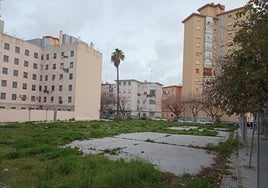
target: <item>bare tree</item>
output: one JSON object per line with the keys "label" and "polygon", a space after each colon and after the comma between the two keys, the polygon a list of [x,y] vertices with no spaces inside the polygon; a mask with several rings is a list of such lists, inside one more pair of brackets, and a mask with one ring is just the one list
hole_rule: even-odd
{"label": "bare tree", "polygon": [[177,98],[173,95],[169,96],[168,97],[168,98],[163,100],[163,104],[164,108],[168,109],[178,117],[185,109],[184,106],[184,104],[181,99]]}
{"label": "bare tree", "polygon": [[218,107],[216,102],[209,94],[204,100],[203,104],[203,108],[202,111],[204,111],[211,119],[214,123],[217,122],[219,122],[221,117],[226,113],[222,110],[222,109]]}
{"label": "bare tree", "polygon": [[113,111],[113,109],[115,102],[115,95],[113,93],[110,92],[104,93],[101,95],[101,100],[100,111],[103,116],[106,113],[104,112],[108,112]]}
{"label": "bare tree", "polygon": [[198,115],[201,110],[202,110],[204,106],[203,105],[204,103],[203,96],[198,94],[193,94],[192,93],[188,94],[188,95],[184,97],[183,102],[185,105],[185,107],[188,107],[190,109],[193,116],[193,119],[195,123],[197,120]]}

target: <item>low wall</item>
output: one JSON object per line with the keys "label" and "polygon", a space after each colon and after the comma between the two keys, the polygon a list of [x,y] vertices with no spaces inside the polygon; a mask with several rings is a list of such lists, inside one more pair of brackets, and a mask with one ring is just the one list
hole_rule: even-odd
{"label": "low wall", "polygon": [[36,121],[47,121],[66,120],[75,119],[75,113],[72,111],[61,111],[41,110],[28,110],[6,109],[0,109],[0,122],[17,122]]}

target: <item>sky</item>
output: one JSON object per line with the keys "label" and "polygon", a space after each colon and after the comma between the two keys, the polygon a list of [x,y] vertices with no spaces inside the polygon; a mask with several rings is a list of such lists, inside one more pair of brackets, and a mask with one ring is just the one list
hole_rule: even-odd
{"label": "sky", "polygon": [[[212,3],[214,1],[202,0],[190,0],[186,1],[180,0],[0,0],[1,4],[0,11],[1,19],[5,21],[4,33],[25,40],[47,36],[58,37],[60,29],[67,34],[75,37],[87,43],[93,42],[95,49],[101,52],[103,56],[102,63],[102,82],[114,83],[116,78],[116,69],[111,61],[111,55],[117,47],[124,52],[125,60],[121,63],[119,68],[120,74],[120,79],[133,79],[141,81],[159,82],[165,86],[182,84],[183,44],[183,33],[184,27],[182,21],[192,13],[197,11],[197,9],[208,3]],[[219,0],[214,2],[215,4],[219,3],[225,6],[226,11],[246,5],[247,0]]]}

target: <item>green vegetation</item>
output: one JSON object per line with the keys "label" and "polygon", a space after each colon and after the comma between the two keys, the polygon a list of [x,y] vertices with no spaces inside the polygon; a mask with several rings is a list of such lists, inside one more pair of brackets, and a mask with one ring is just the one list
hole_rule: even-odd
{"label": "green vegetation", "polygon": [[[211,136],[217,134],[212,128],[219,127],[223,127],[231,130],[234,128],[224,125],[202,125],[191,124],[194,126],[199,126],[203,131],[197,129],[183,130],[172,130],[168,127],[179,127],[186,124],[175,122],[167,122],[132,120],[124,121],[112,121],[68,122],[55,122],[51,123],[41,122],[14,123],[0,127],[0,182],[15,187],[25,188],[32,187],[131,187],[180,187],[182,182],[188,186],[203,185],[200,187],[208,187],[213,186],[215,175],[207,177],[201,176],[189,176],[183,177],[180,182],[178,177],[171,176],[162,173],[155,169],[154,166],[143,161],[134,160],[130,162],[126,162],[122,160],[116,161],[107,160],[103,155],[105,153],[114,154],[118,154],[121,148],[116,148],[112,150],[105,150],[102,154],[94,156],[85,156],[77,149],[61,146],[74,140],[80,140],[92,138],[100,138],[124,133],[143,132],[153,132],[166,133],[167,135],[176,134],[207,135]],[[217,151],[216,147],[209,149]],[[228,141],[227,145],[231,144]]]}

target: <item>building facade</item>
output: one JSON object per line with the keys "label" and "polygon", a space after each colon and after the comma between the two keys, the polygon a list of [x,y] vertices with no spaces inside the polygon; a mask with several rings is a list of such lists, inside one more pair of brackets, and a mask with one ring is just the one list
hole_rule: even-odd
{"label": "building facade", "polygon": [[73,111],[75,114],[75,119],[83,120],[84,119],[99,119],[101,84],[102,54],[95,50],[92,43],[90,45],[60,31],[58,38],[49,36],[45,36],[42,38],[34,39],[26,41],[4,34],[2,29],[0,33],[0,50],[1,54],[0,65],[1,70],[0,77],[1,82],[0,101],[0,109],[29,109],[63,111]]}
{"label": "building facade", "polygon": [[200,13],[193,13],[181,22],[184,23],[184,41],[183,74],[183,95],[194,94],[204,94],[210,91],[209,84],[211,78],[215,76],[220,69],[220,62],[222,57],[233,51],[233,38],[238,28],[234,26],[236,19],[236,13],[244,9],[244,7],[239,8],[228,11],[225,11],[225,5],[210,3],[212,4],[207,4],[197,10]]}
{"label": "building facade", "polygon": [[[120,113],[122,113],[128,117],[142,118],[146,119],[150,119],[157,116],[161,118],[162,98],[162,84],[155,82],[148,82],[146,81],[142,82],[132,79],[127,80],[119,80],[119,87],[120,109]],[[107,102],[111,104],[106,104],[107,107],[104,113],[106,115],[109,110],[109,115],[114,114],[116,110],[116,84],[111,84],[105,83],[107,84],[102,84],[102,99],[103,99],[101,103],[105,105],[104,100],[109,101]]]}
{"label": "building facade", "polygon": [[[166,86],[162,88],[163,92],[162,97],[162,117],[172,121],[175,117],[182,116],[184,109],[182,105],[182,86]],[[181,110],[183,111],[179,114],[173,113],[179,111]]]}

